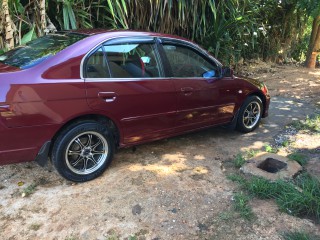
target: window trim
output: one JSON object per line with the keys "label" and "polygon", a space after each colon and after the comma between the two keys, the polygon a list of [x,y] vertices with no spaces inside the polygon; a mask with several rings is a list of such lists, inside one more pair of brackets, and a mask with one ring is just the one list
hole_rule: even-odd
{"label": "window trim", "polygon": [[[191,43],[182,39],[178,39],[166,37],[160,37],[159,40],[161,51],[161,55],[163,59],[162,61],[165,63],[166,67],[165,77],[169,78],[182,79],[198,79],[202,77],[169,77],[170,75],[173,76],[172,70],[164,50],[163,45],[166,44],[170,44],[183,47],[190,49],[201,56],[202,57],[207,61],[213,65],[217,65],[221,70],[223,66],[217,59],[212,56],[207,52],[196,44],[195,43]],[[213,78],[217,78],[219,77],[215,77]]]}
{"label": "window trim", "polygon": [[[89,51],[82,59],[80,65],[80,78],[87,81],[95,81],[100,80],[99,82],[103,81],[127,81],[145,80],[162,79],[166,78],[163,66],[163,62],[161,57],[159,53],[159,45],[158,47],[159,42],[157,37],[151,36],[136,36],[132,37],[128,36],[118,36],[103,41],[98,44]],[[85,67],[88,60],[99,48],[108,45],[116,45],[121,43],[138,44],[144,43],[147,44],[149,43],[153,45],[152,47],[154,48],[156,60],[159,66],[160,76],[152,78],[112,78],[114,77],[106,78],[90,78],[86,77],[85,71]],[[107,57],[104,51],[103,53],[107,63],[110,76],[112,76]]]}

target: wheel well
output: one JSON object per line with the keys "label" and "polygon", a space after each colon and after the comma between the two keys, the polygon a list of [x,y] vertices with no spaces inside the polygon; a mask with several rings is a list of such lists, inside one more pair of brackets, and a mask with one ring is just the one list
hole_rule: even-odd
{"label": "wheel well", "polygon": [[266,106],[266,98],[263,93],[259,92],[255,92],[249,95],[250,96],[258,96],[261,100],[263,104],[263,113],[265,112]]}
{"label": "wheel well", "polygon": [[87,115],[78,117],[69,121],[62,126],[56,133],[53,137],[52,140],[51,147],[50,145],[49,157],[51,154],[52,148],[54,144],[55,141],[61,132],[68,127],[73,124],[79,123],[86,120],[92,120],[108,126],[108,129],[112,131],[112,135],[113,135],[116,147],[120,146],[119,145],[120,139],[120,134],[119,130],[117,126],[110,118],[101,115],[97,115],[91,114],[93,115]]}

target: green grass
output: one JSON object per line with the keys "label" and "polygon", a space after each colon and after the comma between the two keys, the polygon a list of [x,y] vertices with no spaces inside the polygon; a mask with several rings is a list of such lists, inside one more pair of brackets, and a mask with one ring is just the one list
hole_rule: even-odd
{"label": "green grass", "polygon": [[255,150],[252,149],[248,150],[246,152],[246,158],[250,159],[251,158],[258,154],[259,152],[259,150]]}
{"label": "green grass", "polygon": [[320,114],[317,114],[311,117],[307,116],[306,119],[307,120],[299,120],[292,122],[292,124],[291,125],[298,130],[308,130],[314,132],[320,132]]}
{"label": "green grass", "polygon": [[306,155],[299,153],[292,153],[287,156],[290,160],[293,160],[297,162],[302,166],[305,166],[306,165],[308,161],[308,157]]}
{"label": "green grass", "polygon": [[266,146],[265,144],[265,151],[269,153],[277,153],[278,151],[278,149],[271,146],[272,145],[267,144]]}
{"label": "green grass", "polygon": [[250,199],[245,193],[241,192],[240,193],[236,193],[234,196],[234,204],[233,206],[235,211],[237,211],[240,215],[243,218],[247,220],[252,220],[254,216],[254,213],[253,213],[251,208],[248,203]]}
{"label": "green grass", "polygon": [[34,193],[36,189],[37,185],[38,184],[33,183],[31,184],[25,188],[24,188],[22,193],[24,197],[27,197]]}
{"label": "green grass", "polygon": [[281,144],[283,147],[288,147],[289,146],[291,142],[288,140],[283,141]]}
{"label": "green grass", "polygon": [[242,155],[243,154],[238,153],[240,154],[237,154],[234,160],[234,165],[236,168],[240,168],[241,167],[245,164],[246,160],[245,159]]}
{"label": "green grass", "polygon": [[41,225],[41,224],[33,223],[35,224],[31,224],[29,227],[30,230],[36,231],[40,229]]}
{"label": "green grass", "polygon": [[286,232],[282,234],[281,235],[284,240],[320,240],[320,237],[318,236],[312,235],[308,233],[301,231],[296,231],[294,232]]}
{"label": "green grass", "polygon": [[308,217],[314,219],[318,222],[320,222],[320,180],[306,173],[299,175],[294,181],[287,182],[283,180],[279,180],[275,182],[272,182],[263,178],[255,177],[248,179],[235,175],[229,175],[229,179],[239,183],[241,187],[253,196],[263,199],[274,199],[281,211],[286,212],[292,215],[300,217]]}
{"label": "green grass", "polygon": [[238,174],[229,174],[228,176],[227,174],[227,179],[231,180],[231,181],[239,183],[240,185],[244,185],[246,184],[246,180],[242,175]]}

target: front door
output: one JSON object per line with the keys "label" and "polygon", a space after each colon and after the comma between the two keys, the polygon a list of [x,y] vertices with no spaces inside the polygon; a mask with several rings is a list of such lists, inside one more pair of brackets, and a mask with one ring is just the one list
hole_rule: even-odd
{"label": "front door", "polygon": [[170,70],[168,74],[171,76],[175,86],[178,98],[177,126],[186,129],[219,124],[230,121],[232,119],[235,99],[230,99],[231,91],[226,86],[230,86],[228,79],[220,77],[221,67],[208,59],[201,53],[195,49],[184,44],[174,43],[168,43],[164,42],[162,45],[166,60],[169,63],[168,66]]}

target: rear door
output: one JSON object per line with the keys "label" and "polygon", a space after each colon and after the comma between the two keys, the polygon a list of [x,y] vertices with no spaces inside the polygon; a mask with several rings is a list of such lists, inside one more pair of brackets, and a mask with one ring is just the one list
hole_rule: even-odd
{"label": "rear door", "polygon": [[148,139],[153,139],[170,133],[174,127],[177,104],[175,89],[171,79],[167,79],[163,78],[163,72],[155,42],[152,37],[135,38],[129,37],[110,40],[98,47],[87,59],[84,64],[84,73],[87,92],[87,100],[89,105],[92,109],[102,111],[120,125],[122,136],[122,143],[127,144],[144,141]]}
{"label": "rear door", "polygon": [[184,130],[227,122],[232,120],[235,100],[232,96],[233,92],[230,88],[230,79],[220,77],[221,73],[221,66],[211,60],[190,44],[180,41],[163,39],[162,48],[164,55],[165,61],[169,70],[167,73],[173,81],[176,89],[178,100],[177,125]]}

